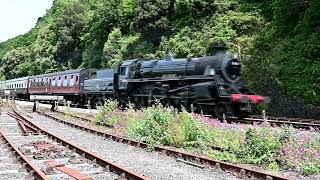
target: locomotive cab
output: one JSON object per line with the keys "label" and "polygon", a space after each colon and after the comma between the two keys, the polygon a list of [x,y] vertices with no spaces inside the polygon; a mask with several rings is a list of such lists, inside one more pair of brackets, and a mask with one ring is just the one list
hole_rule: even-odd
{"label": "locomotive cab", "polygon": [[115,68],[115,72],[114,83],[115,89],[120,92],[125,92],[128,88],[128,80],[133,78],[135,74],[135,72],[137,61],[136,59],[132,60],[129,60],[125,61],[121,64]]}

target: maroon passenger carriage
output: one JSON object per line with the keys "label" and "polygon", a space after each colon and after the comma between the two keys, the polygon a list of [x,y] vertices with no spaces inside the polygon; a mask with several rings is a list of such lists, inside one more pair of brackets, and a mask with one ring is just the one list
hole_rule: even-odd
{"label": "maroon passenger carriage", "polygon": [[84,88],[84,81],[88,79],[96,78],[96,69],[77,69],[75,70],[71,70],[60,72],[39,75],[30,77],[29,82],[29,88],[30,100],[47,101],[70,101],[78,105],[83,105],[88,103],[93,97],[89,96],[87,92]]}

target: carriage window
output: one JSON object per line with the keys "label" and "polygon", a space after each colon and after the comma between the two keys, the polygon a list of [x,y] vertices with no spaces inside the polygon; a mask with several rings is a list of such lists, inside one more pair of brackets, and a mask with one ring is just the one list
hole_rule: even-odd
{"label": "carriage window", "polygon": [[78,74],[76,77],[76,82],[78,82],[79,78],[78,79]]}
{"label": "carriage window", "polygon": [[57,78],[53,77],[52,84],[50,85],[55,86],[56,86],[56,79]]}
{"label": "carriage window", "polygon": [[58,81],[57,86],[61,86],[61,77],[62,76],[58,77]]}
{"label": "carriage window", "polygon": [[71,75],[70,80],[70,86],[74,86],[75,82],[74,84],[74,75]]}
{"label": "carriage window", "polygon": [[67,86],[67,76],[64,76],[63,85],[63,86]]}

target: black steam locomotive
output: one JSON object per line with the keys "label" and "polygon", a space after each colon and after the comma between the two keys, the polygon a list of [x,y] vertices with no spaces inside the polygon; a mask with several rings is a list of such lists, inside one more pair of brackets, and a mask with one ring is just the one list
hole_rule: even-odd
{"label": "black steam locomotive", "polygon": [[252,110],[252,106],[260,103],[265,102],[265,98],[251,93],[244,83],[240,76],[241,64],[236,56],[222,52],[219,52],[213,56],[194,58],[176,58],[169,56],[162,60],[152,60],[148,61],[134,60],[125,61],[115,69],[114,76],[114,92],[121,102],[129,100],[139,106],[147,106],[153,104],[157,100],[164,104],[170,105],[177,107],[193,108],[195,111],[209,113],[221,118],[224,114],[227,116],[232,116],[243,117],[248,115]]}
{"label": "black steam locomotive", "polygon": [[183,107],[208,114],[213,114],[218,117],[229,116],[243,117],[249,115],[254,105],[268,101],[263,97],[258,95],[254,95],[246,86],[240,75],[241,65],[237,57],[233,55],[220,51],[213,56],[193,58],[175,58],[170,55],[162,60],[151,60],[147,61],[138,59],[125,61],[119,65],[114,69],[105,69],[101,70],[91,69],[85,69],[71,70],[9,80],[0,82],[0,93],[2,97],[44,101],[60,101],[58,100],[70,101],[78,106],[85,105],[90,106],[103,103],[106,99],[113,98],[118,99],[121,104],[125,104],[129,101],[133,103],[138,107],[143,107],[151,105],[158,101],[164,104],[179,108]]}

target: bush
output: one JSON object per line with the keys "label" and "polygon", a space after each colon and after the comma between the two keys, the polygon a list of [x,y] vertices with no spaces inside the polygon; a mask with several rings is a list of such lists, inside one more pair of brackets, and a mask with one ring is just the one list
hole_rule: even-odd
{"label": "bush", "polygon": [[271,128],[262,128],[258,131],[254,129],[249,128],[246,132],[246,136],[244,148],[242,154],[243,158],[246,162],[259,165],[273,163],[278,157],[276,156],[280,153],[281,147],[280,139],[279,137],[275,132],[271,131],[270,132]]}
{"label": "bush", "polygon": [[179,114],[178,119],[178,123],[181,128],[182,134],[183,145],[186,147],[198,147],[202,148],[206,147],[209,143],[210,142],[210,138],[208,129],[204,125],[204,124],[199,121],[191,114],[184,110],[180,113]]}
{"label": "bush", "polygon": [[119,104],[118,101],[114,100],[107,100],[104,105],[99,111],[98,115],[96,117],[96,123],[101,125],[105,124],[105,120],[107,119],[106,115],[108,115],[108,125],[113,125],[118,121],[118,117],[115,116],[115,114],[109,114],[111,113],[115,113],[118,109]]}
{"label": "bush", "polygon": [[308,132],[300,132],[296,130],[292,130],[286,134],[290,134],[283,143],[282,150],[280,154],[281,158],[280,161],[282,166],[287,169],[294,170],[300,172],[304,175],[307,175],[315,173],[320,173],[320,142],[319,138],[320,138],[319,134],[312,134]]}
{"label": "bush", "polygon": [[146,143],[154,144],[173,145],[173,140],[172,136],[173,136],[172,132],[170,128],[175,119],[175,114],[174,109],[168,107],[164,107],[159,103],[157,103],[151,107],[148,107],[143,110],[144,115],[141,119],[131,118],[126,129],[127,134],[131,136],[136,136],[142,140],[148,142]]}

